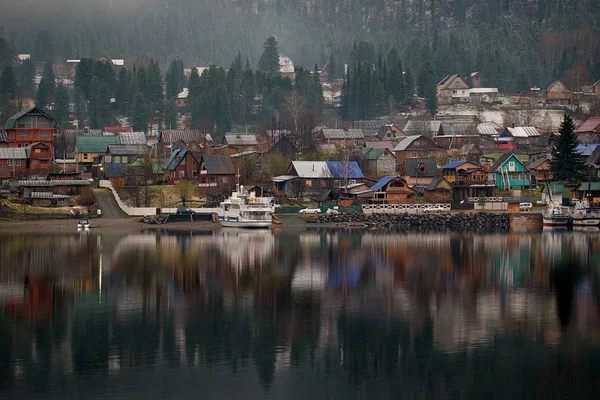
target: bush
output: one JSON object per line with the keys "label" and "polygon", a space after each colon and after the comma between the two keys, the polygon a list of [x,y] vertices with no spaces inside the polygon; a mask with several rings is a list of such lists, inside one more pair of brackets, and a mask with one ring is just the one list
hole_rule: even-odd
{"label": "bush", "polygon": [[86,186],[88,187],[84,187],[81,193],[78,197],[77,199],[77,203],[82,206],[90,206],[94,204],[95,202],[95,198],[92,187]]}

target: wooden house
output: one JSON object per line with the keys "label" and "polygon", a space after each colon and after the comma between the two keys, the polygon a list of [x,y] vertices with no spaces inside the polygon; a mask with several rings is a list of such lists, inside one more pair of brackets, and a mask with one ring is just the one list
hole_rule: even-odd
{"label": "wooden house", "polygon": [[529,164],[528,168],[534,175],[536,182],[549,182],[553,180],[553,174],[551,169],[550,162],[547,158],[540,158]]}
{"label": "wooden house", "polygon": [[24,175],[27,169],[27,164],[28,158],[26,148],[22,147],[9,147],[7,148],[0,148],[0,165],[8,167],[10,172],[11,176],[15,177]]}
{"label": "wooden house", "polygon": [[539,131],[534,127],[506,127],[500,135],[500,138],[512,138],[516,142],[517,146],[525,146],[527,147],[535,145],[537,139],[540,135]]}
{"label": "wooden house", "polygon": [[198,182],[198,172],[199,162],[191,151],[184,149],[182,150],[175,150],[171,155],[164,165],[165,180],[166,180],[173,184],[183,180],[195,183]]}
{"label": "wooden house", "polygon": [[493,196],[496,182],[489,180],[486,170],[481,165],[465,160],[457,161],[451,162],[441,167],[443,176],[452,186],[452,201],[459,202],[467,199],[470,197],[486,197]]}
{"label": "wooden house", "polygon": [[405,160],[405,166],[402,171],[402,176],[410,187],[416,189],[420,194],[428,186],[438,174],[437,161],[433,158],[409,158]]}
{"label": "wooden house", "polygon": [[54,137],[57,132],[57,127],[56,122],[53,117],[37,107],[26,108],[9,118],[4,125],[4,129],[6,133],[6,144],[10,147],[25,147],[32,144],[42,143],[48,146],[52,158],[54,154]]}
{"label": "wooden house", "polygon": [[342,129],[332,129],[324,128],[317,134],[317,144],[333,144],[339,148],[349,148],[359,146],[364,140],[364,135],[361,129],[350,129],[346,130]]}
{"label": "wooden house", "polygon": [[437,98],[438,104],[443,105],[451,104],[461,102],[469,102],[469,91],[470,87],[464,79],[457,74],[452,75],[448,75],[441,80],[437,85]]}
{"label": "wooden house", "polygon": [[466,160],[475,163],[480,163],[480,160],[484,153],[479,147],[478,145],[474,144],[466,144],[459,149],[458,156],[458,160]]}
{"label": "wooden house", "polygon": [[532,174],[526,167],[522,161],[513,153],[505,153],[496,160],[488,170],[488,181],[496,183],[495,184],[496,189],[501,190],[522,189],[530,187],[532,182]]}
{"label": "wooden house", "polygon": [[230,147],[236,150],[236,152],[257,151],[258,145],[257,135],[253,133],[233,132],[229,132],[224,135],[223,139],[222,144]]}
{"label": "wooden house", "polygon": [[596,207],[600,206],[600,182],[582,182],[576,187],[574,191],[579,199],[588,201],[590,205],[594,205]]}
{"label": "wooden house", "polygon": [[37,142],[31,144],[26,147],[28,158],[28,168],[31,170],[46,170],[50,169],[53,156],[51,152],[51,146],[46,142]]}
{"label": "wooden house", "polygon": [[587,120],[580,126],[577,128],[576,132],[579,142],[583,144],[600,143],[600,116],[594,116],[596,117],[591,117]]}
{"label": "wooden house", "polygon": [[407,136],[399,127],[394,124],[387,124],[379,127],[379,128],[374,138],[385,141],[398,141],[403,138]]}
{"label": "wooden house", "polygon": [[362,154],[364,159],[365,171],[369,176],[379,177],[382,176],[388,176],[395,173],[396,167],[396,161],[395,157],[391,151],[385,148],[361,148]]}
{"label": "wooden house", "polygon": [[397,170],[404,177],[406,170],[405,160],[411,158],[433,158],[437,161],[444,159],[447,155],[446,149],[436,145],[432,140],[425,136],[421,135],[416,135],[414,136],[409,136],[401,140],[394,149],[394,152],[396,156]]}
{"label": "wooden house", "polygon": [[471,123],[442,123],[440,126],[436,135],[433,139],[436,145],[445,148],[455,148],[459,149],[466,144],[474,144],[478,142],[479,137],[476,125]]}
{"label": "wooden house", "polygon": [[388,121],[380,120],[361,120],[353,122],[353,128],[361,130],[365,138],[372,140],[378,133],[381,127],[388,125],[392,125],[392,123]]}
{"label": "wooden house", "polygon": [[100,163],[101,158],[107,153],[109,144],[119,144],[119,137],[115,135],[105,135],[101,136],[76,136],[76,146],[75,150],[77,162],[81,165],[88,166]]}
{"label": "wooden house", "polygon": [[409,186],[405,179],[395,175],[387,176],[382,178],[371,187],[368,190],[370,201],[374,203],[385,204],[411,204],[416,202],[417,192]]}
{"label": "wooden house", "polygon": [[235,176],[235,172],[231,158],[229,156],[221,155],[199,155],[198,184],[199,190],[203,192],[220,192],[229,195],[235,188],[236,183]]}
{"label": "wooden house", "polygon": [[572,91],[568,89],[566,85],[560,80],[557,80],[549,85],[546,91],[546,99],[547,103],[555,105],[568,105],[572,103],[574,97]]}
{"label": "wooden house", "polygon": [[444,202],[448,202],[452,200],[452,184],[446,180],[443,176],[433,179],[432,181],[424,190],[424,196],[428,202],[433,203]]}
{"label": "wooden house", "polygon": [[586,164],[588,168],[588,176],[590,180],[600,180],[600,146],[597,146],[587,159]]}

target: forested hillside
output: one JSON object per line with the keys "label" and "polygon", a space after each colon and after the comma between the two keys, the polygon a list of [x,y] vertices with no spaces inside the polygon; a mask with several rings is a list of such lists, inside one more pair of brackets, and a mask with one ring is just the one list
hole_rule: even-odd
{"label": "forested hillside", "polygon": [[598,0],[87,0],[56,0],[43,2],[7,0],[0,18],[4,36],[13,40],[18,52],[32,53],[36,59],[94,57],[102,54],[130,60],[143,53],[165,65],[174,58],[182,58],[187,65],[217,64],[228,67],[239,50],[255,67],[265,39],[273,34],[278,40],[282,54],[291,57],[296,64],[329,68],[333,65],[333,75],[340,75],[343,63],[349,63],[354,44],[362,41],[372,44],[359,54],[365,61],[376,62],[377,53],[387,54],[392,46],[397,49],[405,67],[418,73],[425,61],[430,61],[436,79],[450,72],[465,74],[478,69],[483,72],[486,85],[497,85],[504,91],[524,89],[532,85],[543,86],[552,80],[563,76],[572,64],[580,60],[588,66],[592,80],[600,78],[600,5]]}

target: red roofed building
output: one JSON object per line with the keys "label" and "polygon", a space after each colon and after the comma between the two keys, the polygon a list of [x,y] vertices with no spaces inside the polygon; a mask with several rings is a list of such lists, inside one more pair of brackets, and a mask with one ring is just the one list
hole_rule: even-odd
{"label": "red roofed building", "polygon": [[104,132],[113,133],[133,132],[133,128],[130,126],[124,126],[126,127],[120,126],[108,126],[104,128]]}
{"label": "red roofed building", "polygon": [[579,142],[583,144],[600,143],[600,115],[595,117],[591,117],[582,124],[576,131]]}

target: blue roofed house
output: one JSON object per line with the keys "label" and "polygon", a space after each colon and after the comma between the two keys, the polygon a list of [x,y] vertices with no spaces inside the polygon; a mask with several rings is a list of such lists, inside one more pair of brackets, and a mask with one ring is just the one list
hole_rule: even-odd
{"label": "blue roofed house", "polygon": [[356,161],[294,161],[290,163],[285,175],[270,178],[274,185],[274,190],[276,194],[294,197],[303,197],[306,195],[320,194],[326,190],[331,190],[344,185],[355,184],[364,180],[364,176],[362,171]]}
{"label": "blue roofed house", "polygon": [[532,172],[530,172],[519,158],[514,153],[505,153],[494,162],[488,170],[488,182],[494,182],[496,189],[501,190],[507,190],[528,188],[532,186]]}
{"label": "blue roofed house", "polygon": [[400,176],[392,175],[383,177],[367,190],[363,193],[359,194],[359,196],[369,198],[371,203],[384,204],[411,204],[416,202],[417,195],[417,191],[409,186],[406,180]]}
{"label": "blue roofed house", "polygon": [[490,180],[487,172],[482,165],[467,160],[451,161],[441,167],[442,175],[452,186],[452,197],[453,201],[458,202],[468,199],[470,197],[489,197],[494,195],[495,184],[495,180]]}

